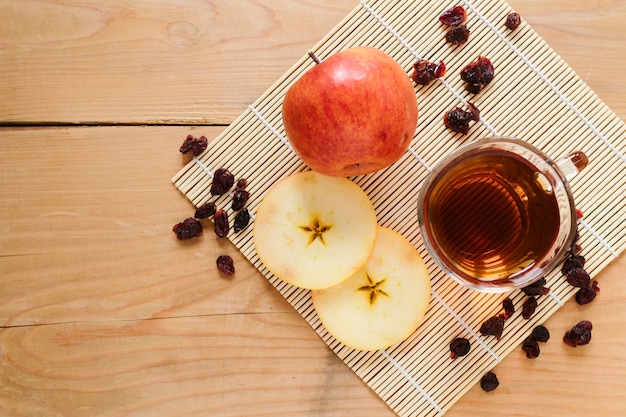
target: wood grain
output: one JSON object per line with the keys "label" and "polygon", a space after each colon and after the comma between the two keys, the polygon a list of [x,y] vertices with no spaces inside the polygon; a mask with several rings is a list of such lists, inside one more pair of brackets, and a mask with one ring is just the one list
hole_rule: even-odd
{"label": "wood grain", "polygon": [[[202,239],[181,243],[175,239],[170,227],[191,214],[193,207],[170,182],[171,177],[187,160],[176,151],[187,133],[214,138],[223,128],[191,125],[230,123],[308,49],[359,3],[355,0],[195,1],[0,0],[0,124],[13,126],[0,131],[0,416],[160,416],[321,416],[393,416],[393,412],[336,357],[274,288],[227,242],[216,239],[209,227]],[[530,361],[520,352],[508,356],[495,370],[503,384],[489,395],[474,387],[445,415],[450,416],[626,416],[625,386],[626,258],[622,256],[599,275],[601,292],[597,301],[583,308],[570,301],[546,323],[553,334],[537,360]],[[509,1],[622,119],[626,116],[626,83],[623,79],[626,0],[586,0],[578,2],[527,0]],[[594,321],[592,344],[574,350],[559,342],[564,331],[583,318]],[[230,280],[219,275],[213,262],[222,252],[233,256],[238,273]],[[35,127],[59,123],[95,126]],[[146,126],[142,124],[181,124],[185,126]]]}
{"label": "wood grain", "polygon": [[268,2],[256,0],[222,0],[207,2],[188,0],[174,2],[154,1],[79,0],[69,1],[26,0],[0,2],[0,61],[5,69],[0,74],[0,121],[15,123],[45,122],[81,123],[228,124],[290,67],[295,59],[340,21],[355,5],[355,0],[288,0]]}
{"label": "wood grain", "polygon": [[[0,77],[0,122],[13,124],[28,123],[229,124],[312,46],[359,4],[357,0],[285,0],[269,2],[250,0],[201,2],[189,0],[173,2],[72,0],[63,2],[48,0],[5,0],[0,3],[0,62],[4,63]],[[624,64],[624,26],[620,22],[626,12],[626,0],[587,0],[574,3],[561,1],[511,0],[511,4],[617,113],[626,114],[626,107],[620,100],[626,93],[626,83],[621,75]]]}

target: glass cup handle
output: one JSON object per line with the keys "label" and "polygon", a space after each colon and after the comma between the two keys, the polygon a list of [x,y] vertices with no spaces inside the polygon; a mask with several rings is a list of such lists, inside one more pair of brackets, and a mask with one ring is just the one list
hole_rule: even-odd
{"label": "glass cup handle", "polygon": [[565,177],[567,181],[569,181],[580,172],[586,168],[589,162],[588,158],[584,152],[580,151],[575,151],[562,158],[556,161],[556,164],[559,168]]}

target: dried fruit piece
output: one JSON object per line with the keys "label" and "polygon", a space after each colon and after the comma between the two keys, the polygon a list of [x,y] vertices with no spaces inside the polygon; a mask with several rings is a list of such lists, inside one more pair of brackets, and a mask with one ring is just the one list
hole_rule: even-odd
{"label": "dried fruit piece", "polygon": [[221,255],[217,258],[216,263],[217,267],[220,272],[226,275],[232,275],[235,273],[235,269],[233,259],[228,255]]}
{"label": "dried fruit piece", "polygon": [[461,45],[467,42],[469,38],[470,32],[466,25],[460,25],[452,28],[448,30],[445,36],[445,40],[455,46]]}
{"label": "dried fruit piece", "polygon": [[546,281],[545,277],[540,279],[529,285],[521,289],[526,295],[531,296],[539,296],[548,294],[550,292],[550,288],[545,288]]}
{"label": "dried fruit piece", "polygon": [[228,169],[224,168],[220,168],[215,171],[210,189],[211,195],[220,195],[224,194],[230,190],[234,183],[234,176]]}
{"label": "dried fruit piece", "polygon": [[456,26],[461,24],[465,22],[467,18],[467,13],[463,6],[459,5],[446,10],[440,15],[439,20],[442,24],[450,26]]}
{"label": "dried fruit piece", "polygon": [[526,353],[526,357],[530,359],[534,359],[538,357],[540,353],[540,349],[537,340],[530,336],[523,341],[522,346],[522,350]]}
{"label": "dried fruit piece", "polygon": [[453,131],[458,133],[467,134],[469,130],[469,122],[471,119],[466,115],[470,112],[466,112],[463,108],[457,107],[454,109],[449,111],[444,114],[444,125],[449,129]]}
{"label": "dried fruit piece", "polygon": [[567,273],[566,278],[567,282],[571,285],[578,288],[588,288],[590,284],[591,278],[589,274],[581,267],[577,267],[572,269]]}
{"label": "dried fruit piece", "polygon": [[515,308],[512,299],[508,297],[503,300],[502,304],[504,312],[499,315],[499,316],[505,320],[509,319],[514,314]]}
{"label": "dried fruit piece", "polygon": [[539,342],[540,342],[544,343],[548,341],[550,337],[549,331],[546,327],[542,325],[537,325],[533,330],[530,336]]}
{"label": "dried fruit piece", "polygon": [[243,178],[241,178],[237,181],[236,186],[236,190],[243,190],[247,187],[248,183],[247,179]]}
{"label": "dried fruit piece", "polygon": [[191,135],[187,135],[186,139],[183,142],[179,149],[179,151],[183,154],[185,154],[191,151],[193,146],[194,137]]}
{"label": "dried fruit piece", "polygon": [[201,137],[194,141],[192,148],[192,152],[194,156],[198,156],[203,153],[206,149],[208,145],[208,141],[206,137],[202,136]]}
{"label": "dried fruit piece", "polygon": [[235,192],[233,196],[232,205],[232,207],[231,205],[232,210],[237,211],[243,208],[248,200],[250,196],[250,193],[245,190],[241,189],[236,191]]}
{"label": "dried fruit piece", "polygon": [[582,210],[580,209],[576,209],[576,215],[577,219],[580,219],[584,218],[584,214]]}
{"label": "dried fruit piece", "polygon": [[593,281],[589,287],[581,288],[576,294],[575,298],[576,302],[580,305],[585,305],[591,303],[596,297],[600,289],[598,285],[597,281]]}
{"label": "dried fruit piece", "polygon": [[467,91],[472,94],[477,94],[481,91],[483,86],[479,83],[467,83],[465,86],[466,91]]}
{"label": "dried fruit piece", "polygon": [[456,107],[455,109],[448,111],[444,114],[444,123],[445,127],[455,132],[463,134],[467,134],[469,130],[469,125],[470,121],[476,121],[480,120],[480,111],[472,102],[466,102],[470,111],[465,110],[460,107]]}
{"label": "dried fruit piece", "polygon": [[498,316],[494,316],[482,323],[482,324],[479,330],[483,336],[494,336],[498,340],[500,340],[504,329],[504,325],[505,321],[504,319]]}
{"label": "dried fruit piece", "polygon": [[436,78],[440,78],[446,75],[447,68],[444,62],[443,61],[439,61],[439,62],[436,66],[434,71],[434,75]]}
{"label": "dried fruit piece", "polygon": [[468,339],[464,338],[456,338],[451,342],[449,346],[450,350],[450,356],[453,360],[459,357],[464,356],[468,354],[470,350],[470,343]]}
{"label": "dried fruit piece", "polygon": [[522,309],[522,317],[527,320],[533,315],[536,310],[538,303],[537,304],[537,300],[534,296],[530,296],[532,297],[527,298],[523,304]]}
{"label": "dried fruit piece", "polygon": [[486,56],[479,56],[476,60],[463,67],[460,73],[461,79],[466,82],[466,90],[471,93],[475,94],[479,92],[488,84],[492,81],[495,75],[495,70],[491,61]]}
{"label": "dried fruit piece", "polygon": [[187,240],[192,238],[197,237],[202,235],[202,226],[199,221],[193,218],[188,218],[183,221],[175,225],[172,230],[176,235],[179,240]]}
{"label": "dried fruit piece", "polygon": [[493,79],[495,75],[495,70],[493,65],[489,58],[483,56],[479,56],[476,61],[476,65],[480,68],[481,73],[481,77],[480,82],[484,85],[489,84]]}
{"label": "dried fruit piece", "polygon": [[561,274],[566,275],[571,271],[576,268],[583,268],[585,264],[585,258],[581,255],[576,255],[572,254],[566,258],[561,269]]}
{"label": "dried fruit piece", "polygon": [[246,228],[248,224],[250,219],[250,215],[248,210],[244,208],[244,209],[239,212],[236,216],[234,220],[233,230],[237,233]]}
{"label": "dried fruit piece", "polygon": [[499,386],[499,382],[495,373],[491,372],[488,372],[482,376],[480,381],[480,385],[483,390],[487,392],[490,392],[494,390]]}
{"label": "dried fruit piece", "polygon": [[215,234],[219,237],[224,237],[228,235],[230,229],[227,210],[221,209],[215,213],[213,221],[214,221],[214,228]]}
{"label": "dried fruit piece", "polygon": [[521,23],[521,18],[519,14],[515,12],[512,12],[507,15],[505,22],[505,27],[511,30],[517,29]]}
{"label": "dried fruit piece", "polygon": [[590,342],[591,338],[592,322],[584,320],[576,324],[572,329],[565,333],[563,338],[563,342],[568,346],[575,347],[588,344]]}
{"label": "dried fruit piece", "polygon": [[480,111],[476,105],[474,103],[467,101],[466,104],[471,114],[471,120],[476,122],[480,121]]}
{"label": "dried fruit piece", "polygon": [[435,79],[441,77],[445,75],[446,69],[445,63],[441,61],[437,64],[423,59],[416,62],[413,67],[413,72],[411,77],[414,82],[420,85],[427,85]]}
{"label": "dried fruit piece", "polygon": [[185,154],[189,152],[192,152],[194,156],[198,156],[206,149],[208,145],[208,141],[206,137],[202,136],[199,138],[195,138],[191,135],[188,135],[179,149],[181,153]]}
{"label": "dried fruit piece", "polygon": [[217,210],[216,205],[214,202],[207,202],[197,208],[195,212],[194,217],[197,219],[203,219],[208,218],[212,216],[216,213]]}

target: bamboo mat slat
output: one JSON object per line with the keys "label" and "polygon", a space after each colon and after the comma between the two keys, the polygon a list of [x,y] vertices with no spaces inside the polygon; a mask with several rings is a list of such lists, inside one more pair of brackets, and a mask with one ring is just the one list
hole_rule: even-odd
{"label": "bamboo mat slat", "polygon": [[[480,294],[460,287],[435,266],[422,244],[417,221],[416,202],[420,184],[436,162],[462,144],[488,136],[512,136],[526,140],[556,158],[578,148],[590,156],[590,166],[572,182],[576,203],[586,216],[578,223],[588,271],[594,276],[622,252],[626,243],[626,129],[624,124],[526,22],[513,32],[504,27],[504,19],[513,8],[501,0],[463,0],[471,33],[469,43],[454,48],[444,42],[444,27],[438,23],[439,14],[454,5],[445,0],[362,1],[337,27],[310,49],[322,60],[338,51],[357,45],[372,45],[392,55],[410,74],[417,58],[446,62],[447,76],[425,87],[415,86],[420,112],[418,128],[407,153],[388,169],[353,179],[373,200],[379,224],[393,228],[412,242],[424,258],[432,278],[432,295],[425,321],[409,339],[384,351],[362,352],[345,347],[328,334],[315,314],[308,291],[280,282],[261,263],[254,250],[251,227],[228,237],[307,321],[332,350],[400,416],[433,416],[443,414],[489,370],[516,348],[535,326],[543,322],[576,293],[557,271],[547,277],[550,294],[539,299],[539,308],[531,320],[524,320],[519,313],[525,297],[519,290],[510,294],[516,306],[516,315],[507,322],[502,340],[480,336],[478,329],[484,320],[499,312],[504,294]],[[212,199],[208,191],[213,171],[225,166],[239,178],[248,178],[251,197],[248,207],[253,216],[266,191],[279,179],[307,168],[290,148],[284,132],[281,117],[282,98],[290,85],[316,63],[303,51],[303,57],[221,134],[200,157],[196,157],[171,179],[196,206]],[[488,56],[495,65],[496,77],[481,93],[474,96],[466,93],[458,72],[479,55]],[[482,119],[464,136],[447,131],[442,122],[443,113],[469,100],[479,107]],[[460,360],[450,361],[448,347],[451,340],[459,336],[468,337],[473,345],[470,354]],[[224,206],[230,198],[227,194],[216,201]]]}

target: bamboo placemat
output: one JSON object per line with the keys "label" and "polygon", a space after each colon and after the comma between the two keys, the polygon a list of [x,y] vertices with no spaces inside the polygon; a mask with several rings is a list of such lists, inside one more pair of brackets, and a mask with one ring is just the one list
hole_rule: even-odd
{"label": "bamboo placemat", "polygon": [[[514,31],[506,29],[503,21],[512,8],[501,0],[463,0],[471,33],[468,43],[454,48],[443,40],[445,29],[438,21],[439,14],[455,5],[446,0],[417,1],[413,0],[381,1],[363,1],[333,30],[310,50],[321,60],[338,51],[357,45],[372,45],[390,54],[410,73],[417,58],[446,62],[447,76],[425,87],[415,86],[420,110],[418,127],[410,148],[400,160],[386,170],[353,179],[372,198],[380,225],[391,227],[409,239],[424,257],[432,278],[432,297],[424,323],[407,341],[382,351],[362,352],[345,347],[327,333],[315,314],[308,291],[285,284],[268,272],[254,252],[251,227],[228,237],[324,339],[330,348],[400,416],[432,416],[444,413],[489,370],[520,344],[533,328],[558,310],[576,292],[557,271],[547,277],[550,294],[539,298],[538,310],[530,320],[524,320],[520,313],[525,295],[519,291],[510,294],[516,306],[516,314],[507,321],[502,340],[479,335],[480,323],[499,312],[504,295],[480,294],[460,287],[435,266],[425,250],[418,230],[416,203],[419,187],[432,165],[461,144],[488,136],[511,136],[524,139],[556,158],[578,149],[590,156],[590,166],[573,181],[572,188],[578,208],[586,214],[579,225],[587,270],[594,276],[623,251],[626,241],[626,155],[626,130],[623,123],[526,22]],[[280,178],[307,168],[290,148],[284,133],[281,117],[282,98],[291,83],[315,64],[305,50],[301,59],[209,145],[206,152],[193,160],[172,178],[176,186],[197,206],[211,199],[209,188],[213,170],[226,166],[238,178],[248,178],[251,195],[248,207],[253,216],[266,191]],[[496,77],[480,94],[468,95],[458,74],[461,68],[481,55],[487,56],[494,64]],[[481,121],[472,126],[469,135],[454,134],[443,126],[442,113],[466,102],[473,101],[481,111]],[[472,347],[469,356],[451,361],[448,348],[450,341],[459,336],[470,338]],[[231,196],[223,196],[216,202],[225,207]]]}

